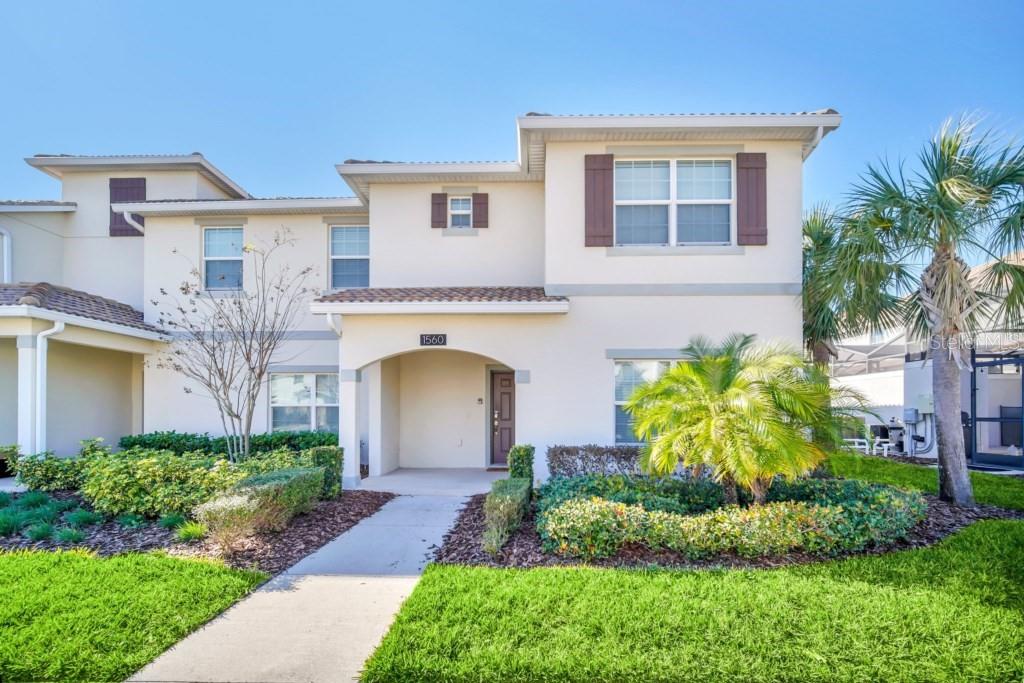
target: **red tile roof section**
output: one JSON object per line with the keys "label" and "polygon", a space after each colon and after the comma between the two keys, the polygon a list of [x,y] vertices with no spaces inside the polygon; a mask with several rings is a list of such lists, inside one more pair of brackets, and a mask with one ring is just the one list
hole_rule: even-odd
{"label": "red tile roof section", "polygon": [[318,302],[355,303],[453,302],[482,303],[529,303],[562,302],[567,301],[566,297],[546,295],[543,287],[418,287],[414,288],[357,288],[341,290],[321,297]]}
{"label": "red tile roof section", "polygon": [[49,310],[69,315],[73,315],[150,332],[160,332],[161,330],[144,322],[143,313],[124,303],[82,291],[41,282],[32,283],[0,284],[0,306],[26,305]]}

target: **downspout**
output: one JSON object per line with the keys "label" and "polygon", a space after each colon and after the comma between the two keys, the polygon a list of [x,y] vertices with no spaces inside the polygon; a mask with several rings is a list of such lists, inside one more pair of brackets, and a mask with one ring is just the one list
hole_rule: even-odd
{"label": "downspout", "polygon": [[35,417],[36,421],[35,430],[36,434],[35,443],[35,448],[38,453],[46,452],[46,431],[47,421],[46,417],[47,393],[47,371],[48,337],[62,332],[66,326],[63,321],[57,321],[52,328],[42,331],[36,335],[36,406]]}
{"label": "downspout", "polygon": [[130,212],[124,211],[122,214],[125,221],[131,226],[140,232],[141,234],[145,234],[145,229],[143,225],[135,221]]}
{"label": "downspout", "polygon": [[2,263],[0,263],[0,268],[2,268],[2,273],[0,273],[0,283],[8,283],[13,282],[13,258],[12,254],[13,248],[12,236],[10,231],[0,226],[0,244],[2,244]]}
{"label": "downspout", "polygon": [[326,316],[327,325],[339,338],[342,337],[340,316],[329,312]]}

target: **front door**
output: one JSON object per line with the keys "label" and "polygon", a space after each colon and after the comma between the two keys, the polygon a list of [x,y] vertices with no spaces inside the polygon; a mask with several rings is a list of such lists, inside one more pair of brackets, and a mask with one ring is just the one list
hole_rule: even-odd
{"label": "front door", "polygon": [[515,441],[515,384],[513,372],[492,372],[491,377],[491,430],[492,434],[491,457],[491,465],[506,465],[508,461],[508,454]]}

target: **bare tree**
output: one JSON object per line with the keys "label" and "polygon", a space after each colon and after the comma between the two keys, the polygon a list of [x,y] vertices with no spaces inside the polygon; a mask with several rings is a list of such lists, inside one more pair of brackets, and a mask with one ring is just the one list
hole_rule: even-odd
{"label": "bare tree", "polygon": [[228,445],[228,456],[233,462],[249,456],[253,414],[269,365],[276,360],[286,335],[305,308],[313,290],[307,284],[313,268],[294,269],[280,252],[295,245],[288,228],[281,228],[267,245],[243,245],[243,284],[240,289],[214,292],[205,291],[202,271],[193,263],[188,277],[173,295],[161,288],[162,301],[152,300],[160,312],[159,324],[172,333],[170,348],[157,356],[155,367],[180,373],[200,386],[217,405]]}

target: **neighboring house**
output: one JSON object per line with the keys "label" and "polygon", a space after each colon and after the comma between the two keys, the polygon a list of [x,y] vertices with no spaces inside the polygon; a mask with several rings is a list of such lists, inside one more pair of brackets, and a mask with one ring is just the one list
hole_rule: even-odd
{"label": "neighboring house", "polygon": [[[636,116],[523,116],[518,119],[518,161],[459,163],[344,162],[336,168],[355,198],[253,198],[201,156],[37,156],[26,161],[63,181],[62,201],[0,203],[5,269],[0,293],[0,442],[16,441],[28,452],[48,448],[71,453],[80,438],[157,430],[222,431],[211,400],[186,391],[182,377],[144,362],[162,346],[154,301],[181,283],[195,263],[214,297],[246,284],[241,245],[268,240],[285,225],[297,243],[286,251],[297,266],[313,266],[321,293],[289,336],[256,419],[256,430],[336,428],[347,454],[360,453],[373,475],[404,467],[502,467],[513,441],[537,445],[630,442],[635,438],[621,404],[636,384],[659,376],[694,334],[717,338],[739,331],[800,345],[802,163],[826,134],[840,126],[836,111],[810,113]],[[350,486],[358,481],[358,459],[347,457],[344,474]]]}

